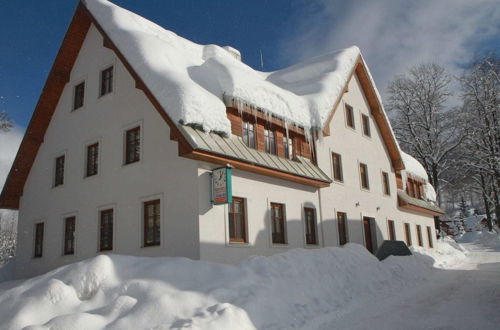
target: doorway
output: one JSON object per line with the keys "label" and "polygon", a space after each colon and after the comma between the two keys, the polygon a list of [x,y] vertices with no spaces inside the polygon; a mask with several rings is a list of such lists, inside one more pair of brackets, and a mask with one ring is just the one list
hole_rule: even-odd
{"label": "doorway", "polygon": [[373,255],[374,251],[374,248],[376,244],[375,239],[375,231],[374,233],[375,225],[375,219],[370,217],[363,217],[363,227],[364,231],[365,245],[366,249],[372,253]]}

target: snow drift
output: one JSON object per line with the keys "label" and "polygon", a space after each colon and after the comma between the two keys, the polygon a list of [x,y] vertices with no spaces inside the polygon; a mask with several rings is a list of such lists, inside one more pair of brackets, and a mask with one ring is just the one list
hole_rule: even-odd
{"label": "snow drift", "polygon": [[140,329],[144,328],[165,329],[189,327],[197,329],[283,329],[303,327],[311,320],[326,314],[331,315],[341,314],[350,308],[382,295],[388,295],[404,287],[418,285],[431,271],[432,259],[418,255],[405,257],[390,257],[381,263],[363,247],[355,244],[348,244],[344,248],[298,249],[269,257],[254,257],[235,265],[218,264],[179,258],[151,258],[110,255],[103,255],[60,268],[44,275],[21,282],[8,282],[0,284],[0,329],[7,329],[117,329]]}

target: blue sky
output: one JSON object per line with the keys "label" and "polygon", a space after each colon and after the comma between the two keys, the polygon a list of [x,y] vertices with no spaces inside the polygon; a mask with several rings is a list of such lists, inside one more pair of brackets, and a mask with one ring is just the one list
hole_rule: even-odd
{"label": "blue sky", "polygon": [[[347,1],[335,0],[256,0],[214,1],[190,0],[175,1],[155,0],[113,0],[117,4],[135,12],[192,41],[203,44],[231,45],[241,51],[244,62],[257,69],[261,69],[260,51],[263,55],[263,70],[268,71],[279,69],[301,60],[355,44],[360,46],[380,90],[384,94],[388,81],[412,65],[427,61],[435,61],[447,67],[452,74],[459,74],[461,66],[473,57],[486,51],[495,50],[500,51],[500,6],[496,0],[446,0],[436,1],[424,0],[411,2],[391,0],[366,1],[362,0]],[[23,2],[0,0],[0,42],[2,49],[0,60],[0,110],[8,113],[21,131],[26,128],[78,0],[28,0]]]}

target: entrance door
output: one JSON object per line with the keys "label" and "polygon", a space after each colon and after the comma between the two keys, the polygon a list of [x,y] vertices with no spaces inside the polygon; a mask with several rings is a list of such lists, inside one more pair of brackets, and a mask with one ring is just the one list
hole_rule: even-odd
{"label": "entrance door", "polygon": [[372,219],[374,218],[367,217],[363,217],[363,225],[366,249],[372,253],[374,252],[373,248],[372,231]]}

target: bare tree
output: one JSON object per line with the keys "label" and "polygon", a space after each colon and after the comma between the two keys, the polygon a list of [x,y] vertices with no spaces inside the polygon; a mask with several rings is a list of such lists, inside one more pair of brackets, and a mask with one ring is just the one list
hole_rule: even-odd
{"label": "bare tree", "polygon": [[0,266],[5,263],[16,254],[15,253],[17,238],[17,233],[16,229],[17,223],[17,212],[15,212],[4,210],[0,210]]}
{"label": "bare tree", "polygon": [[438,203],[441,204],[441,182],[443,174],[452,165],[451,154],[463,142],[462,125],[457,117],[458,111],[447,106],[451,94],[449,87],[451,80],[445,69],[436,64],[422,64],[412,68],[405,74],[397,77],[389,86],[388,110],[392,112],[391,117],[396,135],[403,149],[414,156],[422,163],[429,177],[430,182],[435,188],[438,195]]}
{"label": "bare tree", "polygon": [[0,131],[9,131],[13,126],[13,124],[9,118],[9,116],[4,112],[0,112]]}
{"label": "bare tree", "polygon": [[492,230],[491,214],[493,209],[496,214],[496,218],[500,220],[500,124],[500,58],[494,54],[483,57],[477,60],[468,67],[465,73],[460,79],[463,91],[462,96],[464,103],[463,107],[469,133],[465,144],[468,151],[464,154],[464,172],[468,173],[474,181],[474,185],[482,196],[489,229]]}

